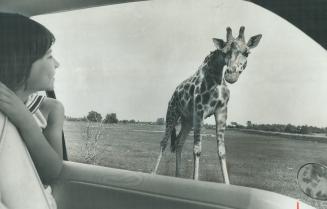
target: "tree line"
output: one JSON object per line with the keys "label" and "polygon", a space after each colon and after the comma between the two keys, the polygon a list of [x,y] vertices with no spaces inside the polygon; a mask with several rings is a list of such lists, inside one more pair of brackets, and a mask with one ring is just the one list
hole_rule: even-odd
{"label": "tree line", "polygon": [[155,122],[151,122],[137,121],[133,119],[129,120],[123,119],[125,120],[119,120],[116,113],[110,113],[106,114],[104,118],[103,118],[101,114],[96,111],[92,110],[93,111],[88,112],[87,116],[81,117],[74,117],[66,116],[66,120],[71,121],[97,122],[100,122],[108,124],[121,123],[138,123],[147,124],[164,125],[165,123],[165,122],[164,118],[158,118]]}
{"label": "tree line", "polygon": [[66,116],[66,120],[71,121],[84,121],[94,122],[111,123],[118,123],[117,113],[112,113],[106,114],[104,118],[103,118],[101,114],[97,112],[92,110],[93,111],[88,112],[87,116],[81,117],[74,117]]}
{"label": "tree line", "polygon": [[267,131],[276,132],[294,133],[297,134],[310,134],[314,133],[325,134],[327,133],[327,127],[320,128],[318,127],[305,125],[301,125],[283,124],[255,124],[248,120],[246,126],[241,125],[236,122],[232,122],[230,126],[227,127],[232,128],[241,128],[255,130]]}
{"label": "tree line", "polygon": [[[327,127],[321,128],[313,126],[303,125],[298,126],[290,124],[257,124],[250,122],[252,121],[247,121],[246,125],[243,125],[236,122],[232,122],[226,127],[229,128],[247,129],[264,131],[279,132],[291,133],[300,134],[310,134],[314,133],[323,134],[327,134]],[[157,118],[157,120],[153,122],[149,122],[135,121],[134,119],[128,120],[118,120],[116,113],[112,113],[106,114],[104,119],[101,114],[95,111],[90,111],[85,117],[79,118],[75,118],[67,116],[66,119],[70,121],[83,121],[98,122],[107,123],[111,124],[120,122],[121,123],[138,123],[154,125],[165,125],[165,118]],[[217,126],[210,124],[204,124],[204,127],[208,129],[215,129]]]}

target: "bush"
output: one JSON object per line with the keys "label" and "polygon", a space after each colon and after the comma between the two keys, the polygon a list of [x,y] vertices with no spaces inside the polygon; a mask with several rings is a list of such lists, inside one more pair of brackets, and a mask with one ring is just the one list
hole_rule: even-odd
{"label": "bush", "polygon": [[232,128],[245,128],[243,125],[239,124],[236,122],[231,122],[231,124],[227,127]]}
{"label": "bush", "polygon": [[159,118],[156,120],[156,124],[159,125],[164,125],[165,123],[165,122],[164,118]]}
{"label": "bush", "polygon": [[289,124],[287,124],[284,131],[290,133],[298,133],[298,130],[296,126]]}
{"label": "bush", "polygon": [[118,121],[116,113],[110,113],[112,114],[107,114],[104,120],[103,119],[103,123],[118,123]]}
{"label": "bush", "polygon": [[102,117],[101,114],[95,111],[90,111],[87,116],[87,119],[92,122],[100,122],[102,121]]}
{"label": "bush", "polygon": [[211,129],[215,130],[216,129],[216,125],[206,124],[204,124],[203,127],[207,129]]}
{"label": "bush", "polygon": [[305,126],[301,126],[300,129],[300,133],[303,134],[310,134],[311,133],[310,129],[306,124]]}

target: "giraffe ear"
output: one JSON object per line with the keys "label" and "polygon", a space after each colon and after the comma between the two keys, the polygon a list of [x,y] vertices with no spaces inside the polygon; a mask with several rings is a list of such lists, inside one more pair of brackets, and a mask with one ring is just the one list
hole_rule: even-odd
{"label": "giraffe ear", "polygon": [[247,43],[247,45],[251,50],[251,48],[255,48],[259,43],[261,39],[262,35],[260,34],[258,35],[254,35],[256,36],[251,37]]}
{"label": "giraffe ear", "polygon": [[226,44],[223,40],[219,39],[213,38],[213,41],[216,48],[220,49],[220,50],[224,48]]}

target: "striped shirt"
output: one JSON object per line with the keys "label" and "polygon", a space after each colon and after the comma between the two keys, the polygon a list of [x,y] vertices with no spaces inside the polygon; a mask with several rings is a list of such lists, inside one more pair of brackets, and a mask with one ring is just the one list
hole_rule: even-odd
{"label": "striped shirt", "polygon": [[45,96],[36,94],[31,94],[33,95],[30,95],[26,103],[26,105],[30,112],[32,113],[35,120],[39,126],[39,127],[43,129],[47,126],[47,122],[44,116],[40,110],[39,109],[41,105],[45,98]]}

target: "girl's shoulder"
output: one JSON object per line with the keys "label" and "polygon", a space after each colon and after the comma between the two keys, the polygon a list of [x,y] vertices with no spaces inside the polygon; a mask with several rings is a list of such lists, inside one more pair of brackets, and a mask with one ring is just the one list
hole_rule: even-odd
{"label": "girl's shoulder", "polygon": [[59,100],[47,97],[45,97],[41,105],[42,108],[42,106],[50,110],[62,110],[62,111],[64,110],[64,106],[63,105]]}
{"label": "girl's shoulder", "polygon": [[51,119],[49,117],[56,119],[64,119],[64,107],[62,103],[58,100],[52,98],[44,97],[43,101],[40,107],[40,110],[47,120]]}

